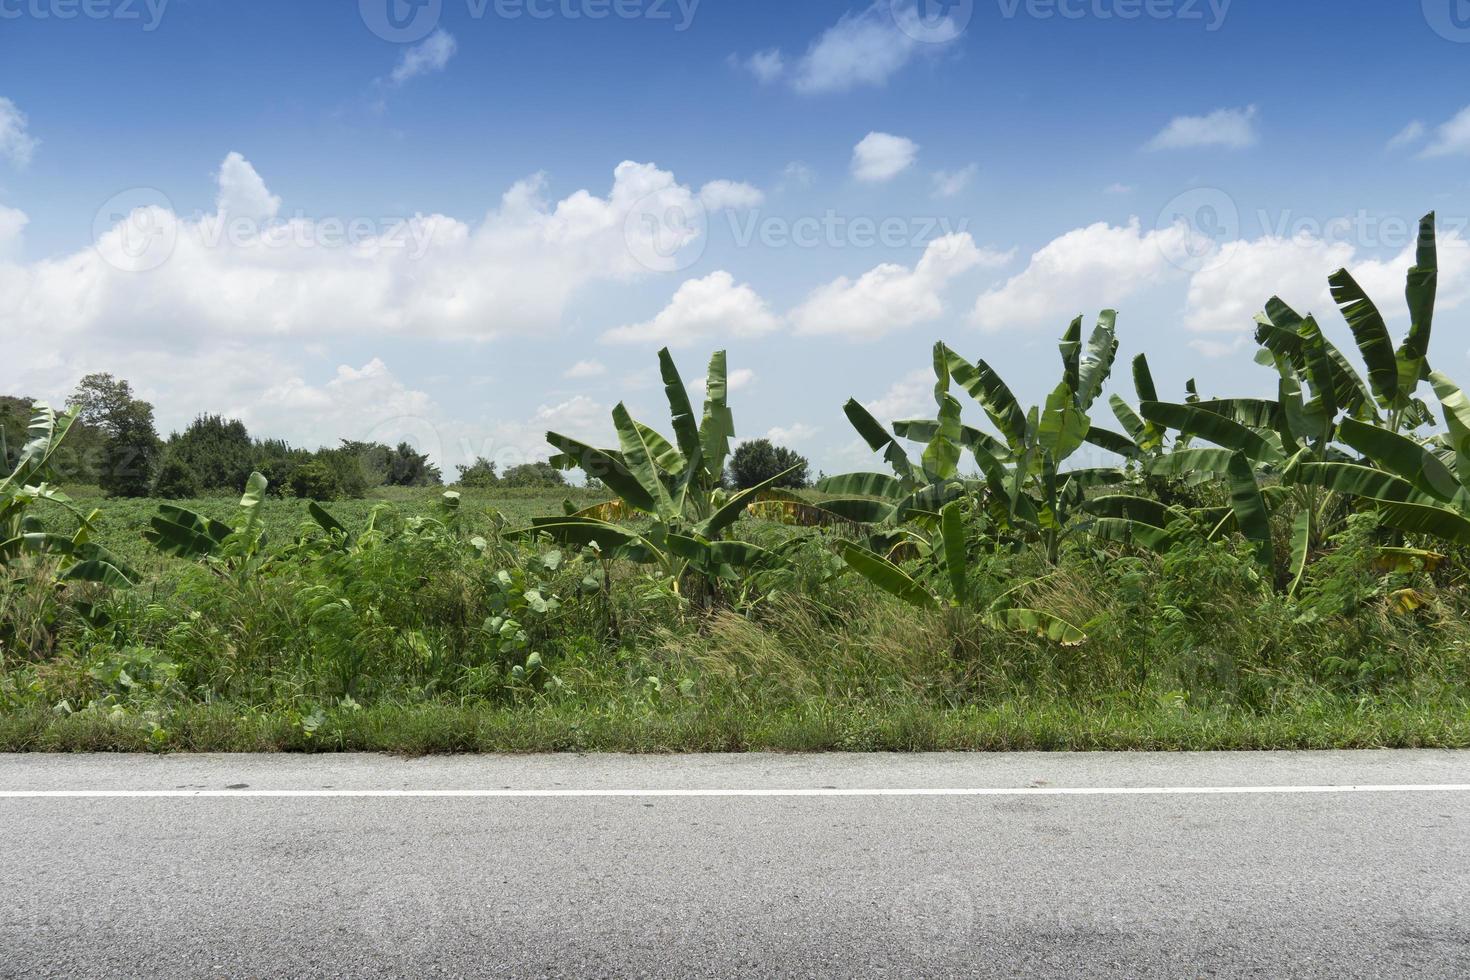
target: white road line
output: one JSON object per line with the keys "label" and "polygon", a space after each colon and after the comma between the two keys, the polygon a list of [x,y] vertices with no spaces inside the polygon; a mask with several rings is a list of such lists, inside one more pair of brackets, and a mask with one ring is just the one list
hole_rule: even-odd
{"label": "white road line", "polygon": [[352,790],[321,789],[309,790],[229,789],[213,790],[0,790],[0,800],[68,799],[459,799],[711,798],[1006,797],[1249,795],[1400,793],[1470,794],[1470,784],[1406,784],[1400,785],[1231,786],[1171,787],[1049,787],[937,788],[603,789],[374,789]]}

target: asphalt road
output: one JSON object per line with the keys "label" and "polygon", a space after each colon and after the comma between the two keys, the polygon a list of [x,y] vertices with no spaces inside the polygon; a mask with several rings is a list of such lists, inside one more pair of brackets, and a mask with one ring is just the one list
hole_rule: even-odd
{"label": "asphalt road", "polygon": [[[1255,755],[556,757],[402,760],[373,757],[0,757],[0,976],[661,976],[1470,977],[1470,754],[1406,752]],[[228,795],[43,795],[82,792]],[[502,795],[418,795],[428,790]]]}

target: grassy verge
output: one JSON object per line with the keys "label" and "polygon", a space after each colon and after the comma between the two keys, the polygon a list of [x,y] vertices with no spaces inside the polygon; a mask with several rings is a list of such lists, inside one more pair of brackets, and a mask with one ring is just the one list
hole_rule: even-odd
{"label": "grassy verge", "polygon": [[775,751],[784,752],[873,751],[1170,751],[1406,748],[1470,748],[1470,702],[1450,701],[1430,704],[1362,703],[1322,700],[1263,716],[1225,709],[1193,710],[1167,705],[1131,705],[1121,701],[1090,706],[1029,703],[949,710],[920,706],[876,708],[816,704],[766,712],[748,711],[525,708],[380,705],[331,715],[308,728],[290,714],[244,712],[224,706],[180,706],[146,720],[28,710],[0,716],[0,752],[383,752],[410,755],[481,752],[610,752],[643,753]]}

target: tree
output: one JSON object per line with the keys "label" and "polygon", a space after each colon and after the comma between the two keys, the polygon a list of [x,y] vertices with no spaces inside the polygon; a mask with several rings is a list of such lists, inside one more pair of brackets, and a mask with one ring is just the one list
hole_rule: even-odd
{"label": "tree", "polygon": [[497,464],[480,456],[474,463],[467,465],[462,464],[457,467],[459,477],[457,482],[459,486],[472,489],[487,489],[499,485],[500,479],[497,473]]}
{"label": "tree", "polygon": [[253,471],[257,450],[243,422],[216,415],[201,415],[182,432],[171,435],[167,449],[193,472],[202,490],[240,491]]}
{"label": "tree", "polygon": [[0,472],[9,472],[25,443],[34,400],[30,398],[7,396],[0,396]]}
{"label": "tree", "polygon": [[155,429],[153,406],[141,400],[133,399],[128,402],[111,407],[105,423],[108,434],[102,448],[102,462],[98,476],[98,484],[109,496],[135,498],[148,496],[162,443]]}
{"label": "tree", "polygon": [[313,460],[297,468],[291,478],[291,490],[297,498],[326,502],[338,499],[342,494],[342,488],[336,472],[327,464],[319,460]]}
{"label": "tree", "polygon": [[729,478],[734,487],[742,490],[761,485],[782,473],[795,467],[800,469],[777,481],[774,487],[786,489],[801,489],[808,486],[808,460],[788,448],[773,445],[769,439],[763,438],[745,442],[738,446],[732,456],[729,466]]}
{"label": "tree", "polygon": [[567,486],[564,474],[546,462],[537,462],[516,466],[506,471],[500,481],[502,487],[514,489],[551,488]]}
{"label": "tree", "polygon": [[153,492],[156,497],[172,500],[197,498],[201,493],[197,478],[192,470],[175,454],[165,453],[159,466]]}
{"label": "tree", "polygon": [[79,410],[77,438],[72,446],[83,455],[74,470],[74,479],[93,478],[110,497],[142,497],[149,493],[161,442],[154,426],[154,411],[151,404],[135,397],[129,382],[107,373],[92,373],[81,380],[71,398],[71,404]]}

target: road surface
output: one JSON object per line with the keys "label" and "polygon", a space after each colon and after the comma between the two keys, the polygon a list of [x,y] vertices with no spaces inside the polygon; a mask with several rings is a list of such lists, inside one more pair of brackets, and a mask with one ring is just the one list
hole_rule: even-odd
{"label": "road surface", "polygon": [[0,756],[0,976],[643,976],[1470,977],[1470,755],[1442,752],[1313,754],[793,756],[435,758],[206,756]]}

